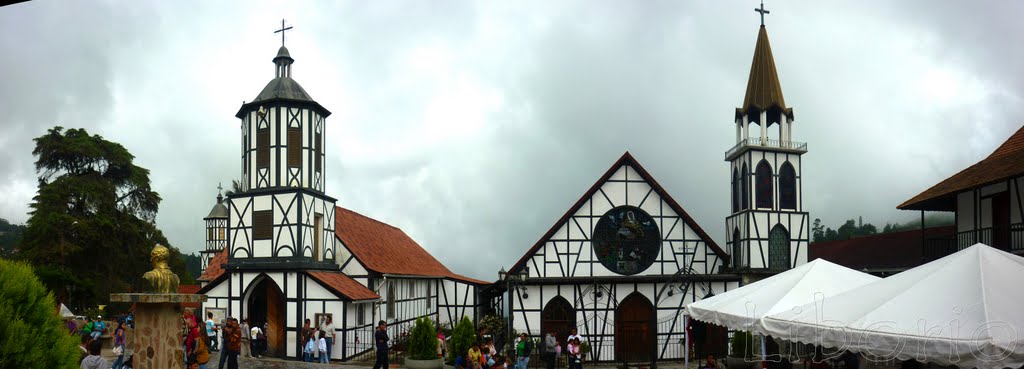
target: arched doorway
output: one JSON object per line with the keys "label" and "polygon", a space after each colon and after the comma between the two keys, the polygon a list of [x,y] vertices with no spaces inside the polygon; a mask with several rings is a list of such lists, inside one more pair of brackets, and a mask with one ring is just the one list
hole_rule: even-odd
{"label": "arched doorway", "polygon": [[576,321],[575,323],[576,314],[575,310],[567,300],[560,296],[554,296],[545,306],[542,313],[541,329],[546,333],[550,331],[554,331],[558,342],[564,346],[564,344],[568,338],[571,329],[576,328]]}
{"label": "arched doorway", "polygon": [[656,342],[656,314],[654,306],[648,299],[638,292],[633,292],[617,306],[615,318],[615,361],[633,363],[640,362],[653,362],[655,358]]}
{"label": "arched doorway", "polygon": [[252,286],[246,303],[247,309],[247,314],[250,324],[258,324],[262,327],[266,323],[265,333],[267,337],[267,349],[266,356],[284,358],[286,354],[284,300],[280,287],[270,277],[262,276]]}

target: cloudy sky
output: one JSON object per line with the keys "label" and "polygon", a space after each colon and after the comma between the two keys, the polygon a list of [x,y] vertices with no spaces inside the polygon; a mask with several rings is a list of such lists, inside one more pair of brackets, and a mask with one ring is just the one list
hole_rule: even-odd
{"label": "cloudy sky", "polygon": [[[188,253],[202,248],[203,218],[214,203],[217,184],[240,176],[237,109],[243,101],[252,100],[273,76],[272,59],[281,41],[273,32],[286,17],[295,79],[327,109],[328,192],[343,206],[400,227],[456,272],[488,280],[516,261],[619,156],[628,149],[717,241],[723,243],[729,176],[723,153],[735,144],[733,111],[742,101],[759,22],[754,1],[442,1],[210,2],[34,1],[0,8],[0,217],[24,223],[36,185],[31,140],[55,125],[81,127],[124,145],[151,174],[154,187],[163,197],[157,223],[173,244]],[[831,227],[858,215],[875,224],[913,219],[917,213],[897,211],[894,206],[989,153],[1024,122],[1024,45],[1024,2],[994,1],[980,4],[958,1],[771,1],[766,21],[786,100],[795,109],[794,140],[809,142],[803,176],[805,209]],[[493,258],[467,257],[468,252],[484,250]]]}

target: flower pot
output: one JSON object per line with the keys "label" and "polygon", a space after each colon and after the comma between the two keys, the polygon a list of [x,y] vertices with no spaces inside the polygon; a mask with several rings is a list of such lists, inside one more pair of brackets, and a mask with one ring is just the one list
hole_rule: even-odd
{"label": "flower pot", "polygon": [[448,363],[444,363],[442,366],[442,369],[454,369],[454,363],[450,365]]}
{"label": "flower pot", "polygon": [[443,360],[439,359],[417,360],[409,358],[405,358],[404,361],[405,367],[409,369],[441,369],[443,365]]}

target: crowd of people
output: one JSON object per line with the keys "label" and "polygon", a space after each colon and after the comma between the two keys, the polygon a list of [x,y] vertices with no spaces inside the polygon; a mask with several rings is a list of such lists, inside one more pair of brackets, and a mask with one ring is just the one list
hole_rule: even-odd
{"label": "crowd of people", "polygon": [[534,350],[539,351],[541,359],[545,362],[547,369],[553,369],[560,358],[565,358],[568,369],[581,369],[583,360],[580,347],[583,339],[573,328],[565,343],[565,349],[558,340],[554,332],[547,332],[538,347],[534,347],[534,342],[523,332],[512,344],[514,350],[507,353],[509,355],[501,355],[496,348],[493,340],[486,329],[482,329],[476,340],[466,353],[456,353],[454,363],[455,369],[527,369]]}
{"label": "crowd of people", "polygon": [[[74,319],[67,319],[66,327],[71,334],[79,336],[81,354],[80,365],[81,369],[128,369],[132,367],[131,358],[125,361],[126,335],[126,323],[122,316],[114,320],[115,327],[112,331],[108,331],[107,322],[100,316],[87,318],[80,324]],[[116,358],[112,365],[101,356],[104,336],[109,333],[109,338],[113,340],[113,353]]]}

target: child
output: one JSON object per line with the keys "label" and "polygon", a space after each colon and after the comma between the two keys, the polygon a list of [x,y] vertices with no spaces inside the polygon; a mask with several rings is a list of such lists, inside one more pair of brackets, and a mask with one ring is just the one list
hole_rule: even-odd
{"label": "child", "polygon": [[320,331],[319,338],[319,349],[320,363],[329,363],[329,359],[327,355],[327,345],[325,337],[326,337],[326,333],[324,331]]}
{"label": "child", "polygon": [[317,344],[315,338],[315,334],[311,331],[305,336],[306,342],[303,352],[304,356],[304,362],[313,362],[314,352],[315,354]]}
{"label": "child", "polygon": [[482,357],[480,348],[478,343],[474,343],[471,347],[468,353],[469,361],[473,369],[480,369],[483,363],[481,362]]}
{"label": "child", "polygon": [[456,357],[453,364],[455,369],[471,369],[471,366],[467,365],[466,360],[464,357],[465,355],[460,354],[456,356]]}

